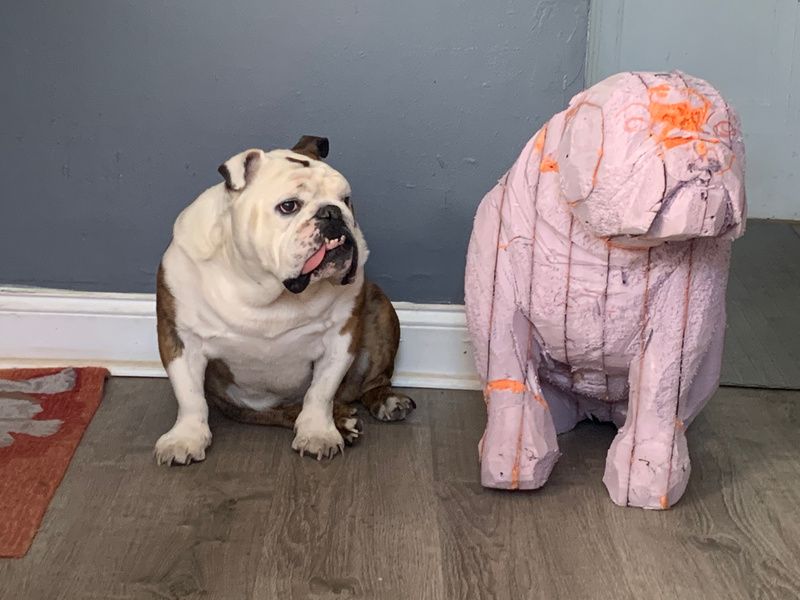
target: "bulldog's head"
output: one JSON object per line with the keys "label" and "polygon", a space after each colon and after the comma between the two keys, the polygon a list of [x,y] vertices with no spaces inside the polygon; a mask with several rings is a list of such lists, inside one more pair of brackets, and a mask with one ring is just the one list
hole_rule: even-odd
{"label": "bulldog's head", "polygon": [[277,277],[290,292],[301,293],[313,282],[331,279],[344,285],[352,282],[358,269],[366,260],[367,246],[354,218],[348,181],[337,171],[320,160],[328,155],[329,144],[326,138],[303,136],[291,150],[276,150],[268,152],[254,148],[236,155],[219,167],[230,200],[231,232],[235,248],[248,263]]}

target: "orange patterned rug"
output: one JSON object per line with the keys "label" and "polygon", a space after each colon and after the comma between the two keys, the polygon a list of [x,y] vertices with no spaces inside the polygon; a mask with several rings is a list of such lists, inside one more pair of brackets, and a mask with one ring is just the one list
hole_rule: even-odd
{"label": "orange patterned rug", "polygon": [[51,499],[62,479],[78,443],[101,401],[107,370],[100,368],[69,368],[65,369],[30,369],[0,370],[0,516],[0,557],[21,557],[27,553]]}

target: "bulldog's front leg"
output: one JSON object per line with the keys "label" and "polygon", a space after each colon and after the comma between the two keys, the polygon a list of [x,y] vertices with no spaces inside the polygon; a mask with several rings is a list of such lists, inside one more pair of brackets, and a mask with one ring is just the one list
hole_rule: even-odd
{"label": "bulldog's front leg", "polygon": [[315,362],[312,382],[304,397],[303,407],[295,422],[295,436],[291,447],[302,455],[308,453],[320,460],[324,457],[331,458],[344,449],[344,439],[336,427],[333,418],[333,400],[343,378],[351,365],[353,358],[349,351],[351,336],[348,334],[342,335],[337,327],[323,339],[325,350],[323,356]]}
{"label": "bulldog's front leg", "polygon": [[190,339],[184,341],[185,345],[181,354],[175,358],[167,365],[166,369],[178,403],[178,413],[176,421],[172,429],[160,437],[155,446],[155,454],[158,464],[188,464],[194,461],[198,462],[205,459],[205,450],[210,445],[212,436],[208,424],[208,409],[203,389],[207,359],[202,352],[199,344]]}

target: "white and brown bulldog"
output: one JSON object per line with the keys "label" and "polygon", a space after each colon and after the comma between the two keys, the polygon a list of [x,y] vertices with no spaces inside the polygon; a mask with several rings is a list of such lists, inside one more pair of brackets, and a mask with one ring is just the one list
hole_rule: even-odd
{"label": "white and brown bulldog", "polygon": [[340,173],[320,160],[328,154],[328,139],[304,136],[292,150],[249,150],[234,156],[218,168],[225,181],[205,191],[179,215],[158,273],[157,306],[159,350],[179,404],[176,424],[156,442],[155,455],[159,464],[182,464],[203,460],[212,437],[207,418],[209,400],[228,416],[246,422],[295,428],[293,449],[319,458],[333,456],[361,434],[361,425],[351,401],[360,400],[375,418],[385,421],[402,420],[416,407],[411,399],[390,387],[399,339],[399,322],[390,301],[376,285],[365,281],[363,269],[369,251],[354,218],[348,182]]}

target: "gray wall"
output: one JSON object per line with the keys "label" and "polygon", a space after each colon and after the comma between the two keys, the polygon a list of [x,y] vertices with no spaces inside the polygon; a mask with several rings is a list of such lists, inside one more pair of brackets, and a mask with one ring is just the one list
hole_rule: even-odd
{"label": "gray wall", "polygon": [[161,252],[168,242],[174,218],[199,192],[218,181],[216,166],[230,155],[248,147],[285,147],[303,133],[328,135],[332,148],[329,161],[349,178],[360,221],[372,250],[367,272],[396,300],[461,303],[464,256],[476,204],[506,169],[533,132],[583,86],[588,0],[510,0],[500,3],[454,0],[266,2],[262,0],[68,1],[4,0],[0,6],[0,174],[3,192],[0,231],[0,283],[110,291],[151,291]]}

